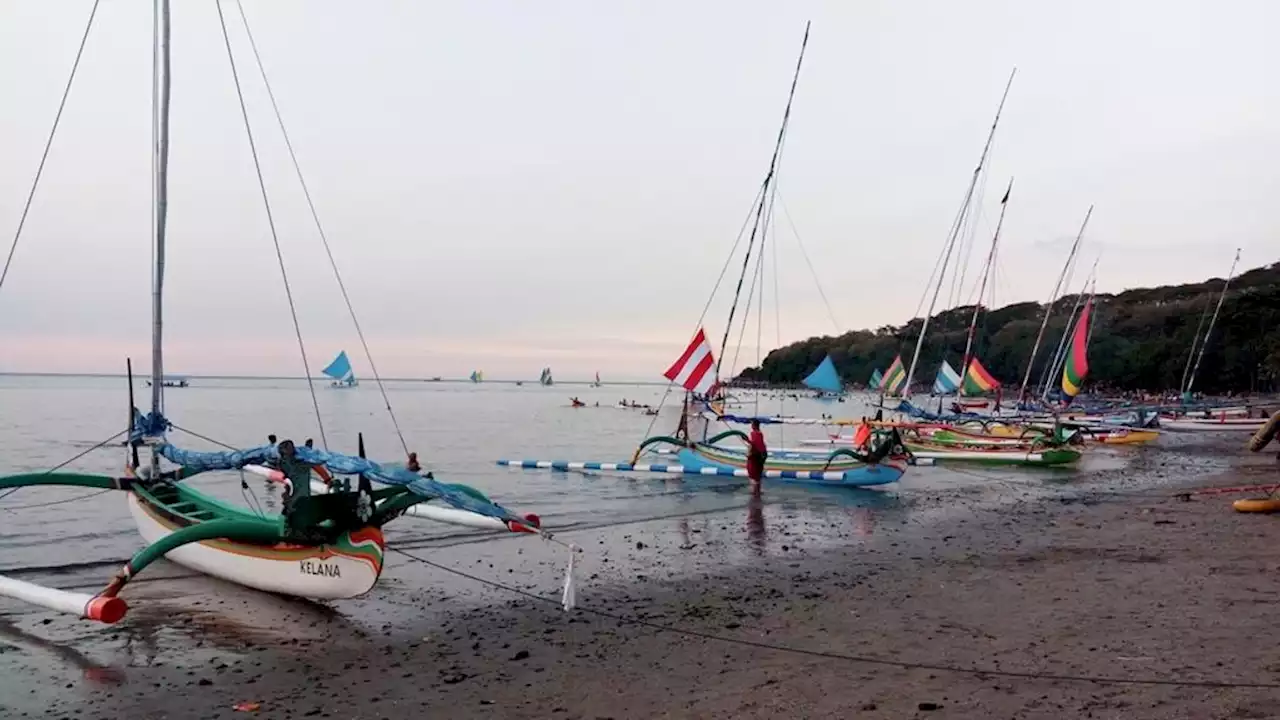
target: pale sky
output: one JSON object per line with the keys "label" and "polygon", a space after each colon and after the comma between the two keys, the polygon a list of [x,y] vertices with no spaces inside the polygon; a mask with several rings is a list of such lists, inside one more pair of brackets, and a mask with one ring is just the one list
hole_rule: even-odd
{"label": "pale sky", "polygon": [[[899,2],[614,2],[245,0],[246,11],[348,288],[384,375],[459,376],[480,367],[490,376],[534,377],[547,364],[561,377],[657,378],[686,343],[766,168],[806,19],[814,22],[783,162],[781,193],[843,330],[902,323],[913,314],[967,184],[1009,71],[1018,68],[992,158],[969,279],[978,272],[1006,181],[1017,176],[1003,237],[995,301],[1044,300],[1088,205],[1096,204],[1077,278],[1101,251],[1100,292],[1224,276],[1238,245],[1244,269],[1277,261],[1280,181],[1279,2],[1257,1]],[[149,350],[150,1],[103,1],[9,278],[0,290],[0,371],[119,371],[127,354],[145,369]],[[174,3],[172,135],[166,369],[175,373],[301,375],[301,366],[212,1]],[[0,4],[0,253],[7,252],[91,3],[87,0],[8,0]],[[345,347],[359,375],[369,374],[258,79],[233,2],[226,11],[313,372]],[[763,348],[835,330],[790,231],[782,221],[776,238],[780,328],[768,299]],[[718,344],[729,299],[722,293],[705,325]],[[755,361],[754,327],[742,359]]]}

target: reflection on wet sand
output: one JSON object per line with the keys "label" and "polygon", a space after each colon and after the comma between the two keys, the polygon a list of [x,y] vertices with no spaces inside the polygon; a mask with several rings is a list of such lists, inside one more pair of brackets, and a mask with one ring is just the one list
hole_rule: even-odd
{"label": "reflection on wet sand", "polygon": [[749,544],[756,555],[763,555],[765,549],[766,531],[763,510],[764,503],[762,497],[753,494],[748,501],[747,530]]}
{"label": "reflection on wet sand", "polygon": [[875,523],[875,517],[869,508],[862,507],[850,509],[851,523],[855,534],[862,537],[872,536]]}
{"label": "reflection on wet sand", "polygon": [[313,644],[363,634],[346,617],[329,606],[308,600],[262,593],[213,579],[200,577],[181,584],[178,593],[162,598],[139,598],[132,609],[128,621],[118,628],[130,665],[153,665],[160,661],[177,665],[197,661],[197,656],[216,651],[238,653],[254,647],[305,648]]}
{"label": "reflection on wet sand", "polygon": [[80,671],[85,680],[100,684],[113,684],[121,682],[124,678],[123,669],[98,662],[72,647],[56,643],[29,633],[4,620],[0,620],[0,642],[17,648],[27,653],[71,667]]}

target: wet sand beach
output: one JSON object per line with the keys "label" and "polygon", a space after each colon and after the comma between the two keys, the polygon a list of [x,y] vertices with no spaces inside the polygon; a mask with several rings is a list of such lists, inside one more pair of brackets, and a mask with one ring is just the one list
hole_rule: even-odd
{"label": "wet sand beach", "polygon": [[[469,580],[392,551],[385,583],[366,599],[325,607],[267,596],[220,583],[210,596],[206,580],[166,567],[176,580],[138,583],[131,617],[106,633],[42,613],[9,616],[0,627],[0,644],[23,654],[7,662],[0,701],[5,717],[268,718],[496,717],[501,718],[902,718],[1259,718],[1280,716],[1280,649],[1268,632],[1275,612],[1280,520],[1233,513],[1229,495],[1178,496],[1178,488],[1280,482],[1272,454],[1248,456],[1231,437],[1128,452],[1125,469],[1106,469],[1046,492],[987,473],[994,489],[947,492],[818,514],[789,502],[770,501],[694,516],[564,533],[585,548],[578,578],[579,609],[567,614],[556,605],[565,555],[552,546],[506,539],[407,550],[416,557],[550,599],[544,602]],[[1209,460],[1228,456],[1238,461],[1226,472]]]}

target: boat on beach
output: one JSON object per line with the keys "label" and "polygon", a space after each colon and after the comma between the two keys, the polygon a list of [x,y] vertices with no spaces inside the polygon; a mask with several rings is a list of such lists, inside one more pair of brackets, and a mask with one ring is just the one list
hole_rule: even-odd
{"label": "boat on beach", "polygon": [[[163,279],[167,246],[170,13],[169,0],[157,0],[154,34],[157,145],[153,166],[154,251],[149,412],[139,410],[134,400],[132,366],[128,363],[128,425],[92,449],[109,446],[126,436],[124,472],[114,475],[55,470],[0,475],[0,498],[22,488],[59,486],[123,492],[132,518],[145,543],[96,594],[76,592],[0,576],[0,595],[108,624],[120,620],[128,609],[122,594],[129,582],[161,558],[212,576],[258,590],[317,600],[352,598],[369,592],[381,577],[387,545],[381,529],[406,513],[472,527],[485,527],[548,537],[536,515],[517,515],[469,486],[442,482],[419,469],[413,452],[403,466],[366,459],[361,438],[359,455],[348,455],[285,440],[242,450],[195,451],[176,446],[170,437],[182,432],[164,413]],[[287,489],[281,513],[235,507],[191,486],[190,479],[221,470],[271,475]],[[327,376],[354,379],[344,351],[326,371]],[[327,446],[309,371],[307,376],[323,444]],[[324,493],[311,493],[314,474],[328,479]],[[436,513],[418,506],[434,501],[449,506]],[[566,605],[572,605],[572,578],[566,579]],[[306,353],[298,330],[299,348],[305,369]],[[279,257],[286,290],[283,256]]]}

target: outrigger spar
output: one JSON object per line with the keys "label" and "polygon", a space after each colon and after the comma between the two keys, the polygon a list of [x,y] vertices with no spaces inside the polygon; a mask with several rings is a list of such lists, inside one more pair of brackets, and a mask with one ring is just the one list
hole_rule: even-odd
{"label": "outrigger spar", "polygon": [[[128,608],[120,593],[131,579],[162,556],[198,571],[259,590],[317,599],[349,598],[369,592],[382,572],[386,545],[381,528],[393,519],[408,514],[466,526],[534,533],[550,539],[535,515],[518,516],[469,486],[439,482],[429,473],[422,473],[412,452],[404,465],[381,464],[365,458],[362,439],[358,457],[293,444],[291,440],[242,450],[203,452],[182,449],[168,442],[167,432],[177,429],[164,415],[163,358],[163,289],[167,218],[167,172],[169,133],[169,58],[170,10],[168,0],[156,0],[153,34],[155,150],[153,170],[155,259],[152,300],[151,411],[145,415],[133,407],[131,382],[126,471],[118,477],[57,471],[0,476],[0,490],[49,485],[125,491],[129,509],[147,546],[135,554],[101,591],[93,595],[50,588],[0,575],[0,594],[82,617],[109,623],[122,619]],[[205,472],[236,469],[267,476],[286,485],[285,508],[280,515],[262,514],[228,505],[191,487],[185,480]],[[572,556],[563,594],[566,607],[573,605]],[[150,449],[149,463],[144,466],[138,460],[138,447]],[[422,505],[430,500],[440,500],[449,507]],[[312,479],[313,472],[327,479],[322,485]]]}

